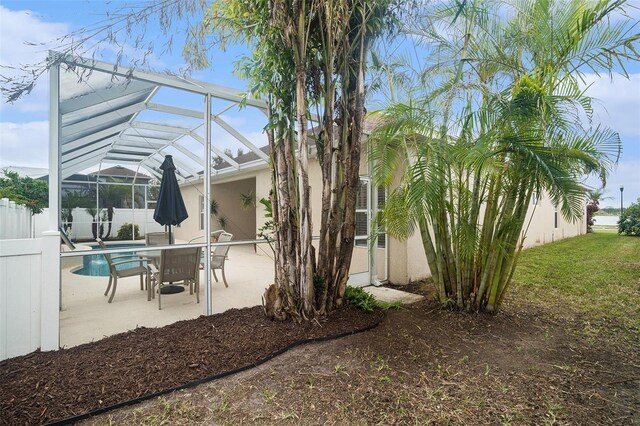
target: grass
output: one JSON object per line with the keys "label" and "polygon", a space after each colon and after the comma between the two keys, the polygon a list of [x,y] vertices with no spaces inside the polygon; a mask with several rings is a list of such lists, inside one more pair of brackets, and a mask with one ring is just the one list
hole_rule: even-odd
{"label": "grass", "polygon": [[609,232],[597,232],[530,249],[523,252],[514,277],[511,299],[527,300],[536,303],[566,307],[569,314],[576,312],[584,315],[596,321],[607,321],[614,320],[622,325],[640,331],[640,238],[622,236]]}

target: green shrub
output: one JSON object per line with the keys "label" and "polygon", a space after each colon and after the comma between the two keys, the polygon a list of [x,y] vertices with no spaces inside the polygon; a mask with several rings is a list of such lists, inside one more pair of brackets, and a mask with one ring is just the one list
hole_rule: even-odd
{"label": "green shrub", "polygon": [[132,224],[128,223],[124,223],[119,229],[117,234],[117,238],[121,240],[127,240],[140,239],[139,229],[138,225],[133,225],[135,236],[135,238],[132,238],[132,233],[131,235],[132,228]]}
{"label": "green shrub", "polygon": [[349,304],[353,305],[366,312],[371,312],[377,309],[381,309],[386,310],[390,308],[394,308],[399,309],[401,305],[398,303],[388,303],[379,301],[372,295],[361,288],[357,287],[347,286],[345,290],[344,298]]}
{"label": "green shrub", "polygon": [[618,223],[618,230],[619,234],[624,234],[630,236],[640,236],[640,197],[637,201],[624,210],[622,214]]}
{"label": "green shrub", "polygon": [[378,307],[378,303],[376,299],[369,293],[358,287],[347,286],[345,290],[344,296],[347,302],[367,312],[371,312]]}

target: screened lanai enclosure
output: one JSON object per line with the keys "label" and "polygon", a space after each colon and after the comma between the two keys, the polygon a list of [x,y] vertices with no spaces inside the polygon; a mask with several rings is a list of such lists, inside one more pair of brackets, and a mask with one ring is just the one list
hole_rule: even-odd
{"label": "screened lanai enclosure", "polygon": [[[256,238],[256,223],[261,213],[255,208],[256,170],[265,168],[268,158],[261,129],[266,125],[265,103],[232,89],[170,75],[128,69],[97,61],[51,53],[58,61],[50,70],[51,102],[50,119],[52,150],[50,185],[59,204],[50,208],[52,219],[70,238],[70,247],[64,246],[61,253],[60,344],[68,347],[141,326],[157,326],[237,307],[256,305],[273,272],[271,248]],[[203,253],[198,261],[201,304],[187,287],[182,292],[162,294],[162,311],[157,304],[157,295],[149,296],[138,276],[120,277],[111,304],[104,294],[112,274],[104,254],[123,262],[115,269],[124,270],[141,265],[136,255],[143,256],[159,268],[159,251],[178,251],[185,247],[199,247]],[[172,230],[174,237],[149,246],[150,237],[164,234],[169,230],[152,219],[162,175],[161,165],[168,154],[177,168],[175,172],[189,217]],[[220,269],[214,270],[219,281],[204,272],[211,269],[211,253],[221,252],[215,238],[221,229],[232,235],[221,251],[228,249],[224,272],[228,287],[223,282]],[[106,248],[101,249],[95,238],[103,239]],[[269,186],[269,181],[258,184]]]}
{"label": "screened lanai enclosure", "polygon": [[[273,250],[265,239],[256,237],[267,219],[260,199],[268,196],[271,186],[266,135],[262,131],[267,122],[266,104],[237,90],[172,75],[131,69],[99,61],[51,53],[57,59],[50,71],[50,215],[48,229],[61,231],[69,240],[60,252],[60,346],[69,347],[142,326],[153,327],[236,308],[259,305],[265,288],[273,282]],[[371,188],[364,177],[358,227],[359,233],[352,270],[353,283],[369,284],[376,272],[380,277],[386,272],[384,239],[373,257],[367,242],[369,225],[381,192]],[[163,174],[161,166],[168,155],[172,158],[179,187],[188,215],[179,225],[171,228],[171,241],[167,237],[169,229],[152,219]],[[172,252],[176,256],[187,248],[202,250],[196,266],[200,290],[174,284],[169,294],[162,291],[160,310],[156,286],[146,281],[147,275],[161,282],[160,269]],[[113,271],[121,271],[143,267],[147,271],[142,277]]]}

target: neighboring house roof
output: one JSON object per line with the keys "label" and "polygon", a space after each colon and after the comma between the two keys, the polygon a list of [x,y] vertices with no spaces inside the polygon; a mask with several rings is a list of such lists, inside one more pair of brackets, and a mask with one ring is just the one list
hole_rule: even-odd
{"label": "neighboring house roof", "polygon": [[[63,184],[70,182],[96,182],[98,176],[103,177],[111,177],[124,178],[132,180],[135,175],[135,172],[123,167],[117,166],[102,170],[100,173],[94,172],[87,174],[74,174],[65,178],[62,182]],[[154,178],[141,173],[138,173],[136,181],[141,180],[148,181]],[[50,175],[46,174],[38,179],[48,181]]]}
{"label": "neighboring house roof", "polygon": [[[96,181],[96,177],[83,174],[73,174],[62,181],[63,184],[67,182],[73,181],[76,182],[94,182]],[[50,180],[49,179],[49,175],[45,175],[39,179],[46,181]]]}
{"label": "neighboring house roof", "polygon": [[[236,163],[240,164],[244,164],[255,161],[260,160],[257,154],[252,151],[232,158]],[[216,170],[222,170],[230,167],[230,164],[224,161],[219,164],[212,167]],[[266,154],[270,153],[269,152],[269,146],[263,146],[258,149]]]}
{"label": "neighboring house roof", "polygon": [[87,174],[90,176],[105,176],[112,177],[144,179],[149,180],[153,178],[140,172],[136,173],[136,172],[128,168],[121,166],[114,166],[94,172]]}

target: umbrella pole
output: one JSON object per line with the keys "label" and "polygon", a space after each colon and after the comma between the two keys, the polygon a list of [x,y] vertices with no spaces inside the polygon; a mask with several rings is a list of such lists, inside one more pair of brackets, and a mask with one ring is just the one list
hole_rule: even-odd
{"label": "umbrella pole", "polygon": [[[172,236],[171,238],[172,232],[172,225],[168,225],[169,243],[170,244],[172,244]],[[159,290],[162,291],[162,289],[166,289],[166,292],[162,294],[171,294],[176,292],[178,291],[172,291],[167,287],[163,287],[163,288]],[[173,286],[173,282],[169,282],[169,287],[178,288],[180,288],[181,287]]]}

